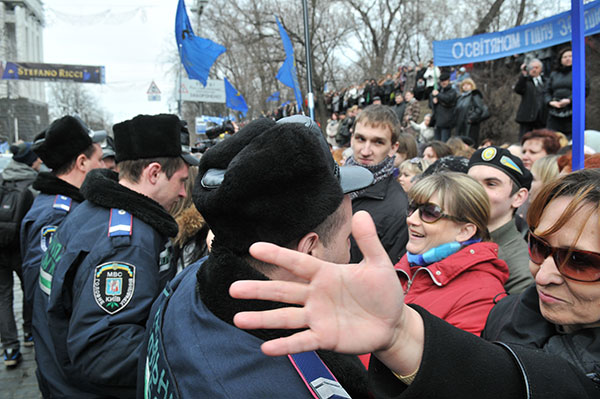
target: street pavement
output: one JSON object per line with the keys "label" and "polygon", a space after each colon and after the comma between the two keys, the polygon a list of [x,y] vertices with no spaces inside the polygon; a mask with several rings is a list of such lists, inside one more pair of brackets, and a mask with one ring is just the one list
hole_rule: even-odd
{"label": "street pavement", "polygon": [[34,355],[34,347],[24,347],[22,342],[23,336],[22,326],[23,322],[22,315],[22,300],[23,294],[20,286],[20,282],[16,274],[13,274],[15,283],[13,291],[14,295],[14,300],[13,300],[16,322],[19,329],[19,335],[21,342],[21,351],[23,359],[17,367],[12,369],[7,369],[4,364],[0,364],[0,399],[37,399],[42,397],[39,391],[35,374],[36,366]]}

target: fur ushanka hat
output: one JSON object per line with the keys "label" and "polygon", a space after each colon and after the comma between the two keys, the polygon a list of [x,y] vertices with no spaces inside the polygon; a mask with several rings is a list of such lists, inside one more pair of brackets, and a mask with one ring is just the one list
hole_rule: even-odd
{"label": "fur ushanka hat", "polygon": [[373,180],[372,173],[361,167],[338,167],[331,155],[323,134],[315,123],[307,117],[297,115],[274,122],[263,118],[252,122],[233,136],[219,143],[205,153],[200,162],[199,173],[194,189],[193,200],[215,235],[214,246],[225,247],[239,255],[246,255],[251,244],[258,241],[264,241],[282,245],[286,245],[313,230],[340,206],[345,193],[367,187]]}

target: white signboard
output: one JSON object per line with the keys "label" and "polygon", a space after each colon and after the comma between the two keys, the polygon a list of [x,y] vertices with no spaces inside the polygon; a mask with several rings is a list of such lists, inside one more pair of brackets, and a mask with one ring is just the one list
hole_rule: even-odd
{"label": "white signboard", "polygon": [[186,101],[206,102],[215,103],[225,103],[226,101],[224,80],[208,79],[205,87],[197,80],[192,80],[184,78],[181,83],[181,100]]}
{"label": "white signboard", "polygon": [[195,122],[196,130],[196,134],[201,135],[199,134],[203,134],[206,132],[207,126],[206,122],[204,121],[202,117],[196,117]]}

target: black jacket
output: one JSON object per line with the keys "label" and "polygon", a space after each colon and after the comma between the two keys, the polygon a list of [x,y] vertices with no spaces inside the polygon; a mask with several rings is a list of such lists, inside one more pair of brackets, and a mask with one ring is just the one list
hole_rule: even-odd
{"label": "black jacket", "polygon": [[[548,81],[545,87],[545,94],[544,101],[547,106],[551,101],[565,99],[565,98],[572,99],[572,67],[562,67],[557,70],[552,72]],[[553,115],[555,116],[564,115],[566,117],[570,117],[571,115],[570,111],[565,111],[572,109],[572,102],[562,110],[555,111],[560,115]],[[585,96],[588,97],[590,90],[589,81],[586,76],[585,87]],[[549,113],[553,114],[555,109],[549,106]]]}
{"label": "black jacket", "polygon": [[[458,92],[449,84],[446,88],[440,88],[437,96],[430,95],[429,101],[429,105],[433,112],[433,116],[435,119],[435,128],[451,128],[455,126],[454,111],[457,102]],[[433,98],[437,97],[439,103],[433,104]]]}
{"label": "black jacket", "polygon": [[422,361],[415,379],[409,387],[396,378],[376,357],[371,357],[369,368],[369,385],[373,396],[378,399],[397,398],[407,399],[412,398],[476,398],[497,399],[588,398],[598,398],[600,394],[599,388],[574,366],[560,357],[516,345],[488,342],[474,335],[458,329],[440,319],[436,318],[420,307],[411,304],[423,317],[425,332],[425,346]]}
{"label": "black jacket", "polygon": [[499,302],[490,313],[482,337],[488,340],[519,344],[528,347],[538,349],[546,353],[561,357],[573,364],[584,375],[600,384],[600,327],[583,329],[567,334],[557,332],[557,326],[547,321],[540,312],[538,294],[534,284],[519,295],[510,295]]}
{"label": "black jacket", "polygon": [[459,95],[457,101],[455,109],[456,127],[456,133],[460,136],[470,136],[477,144],[478,142],[479,129],[484,106],[483,97],[479,90],[475,89],[469,93]]}
{"label": "black jacket", "polygon": [[518,81],[514,87],[514,91],[521,96],[521,102],[515,119],[517,123],[539,123],[541,127],[545,124],[547,117],[547,108],[544,99],[544,84],[546,83],[546,79],[542,76],[542,84],[537,86],[535,85],[532,77],[520,74]]}
{"label": "black jacket", "polygon": [[[352,202],[353,213],[362,210],[367,211],[371,216],[375,224],[380,241],[394,264],[404,255],[406,244],[408,240],[408,235],[406,223],[406,212],[408,205],[408,199],[403,189],[393,176],[389,177],[369,187],[356,198]],[[361,252],[353,238],[351,240],[351,263],[359,263],[363,257]]]}

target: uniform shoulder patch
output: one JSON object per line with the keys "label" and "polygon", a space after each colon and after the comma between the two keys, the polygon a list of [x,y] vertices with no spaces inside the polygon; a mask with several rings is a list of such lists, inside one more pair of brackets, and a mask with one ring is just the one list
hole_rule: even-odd
{"label": "uniform shoulder patch", "polygon": [[57,226],[49,225],[45,225],[47,226],[43,226],[40,232],[41,235],[40,240],[40,246],[43,252],[46,252],[51,242],[55,232],[56,232]]}
{"label": "uniform shoulder patch", "polygon": [[109,314],[114,314],[125,308],[130,301],[134,293],[135,287],[135,278],[136,268],[132,265],[124,262],[114,261],[101,264],[95,268],[93,284],[93,294],[96,304]]}

